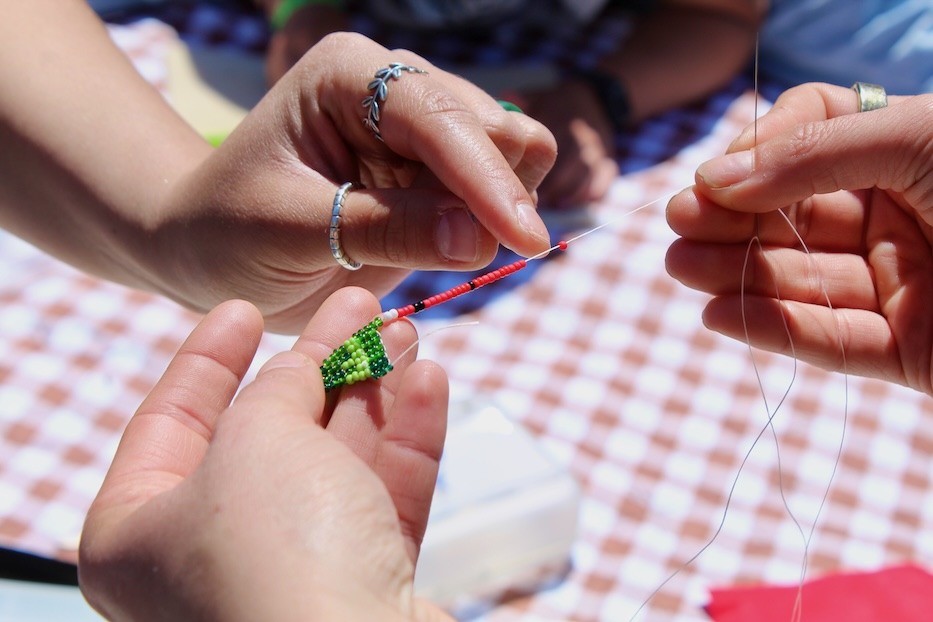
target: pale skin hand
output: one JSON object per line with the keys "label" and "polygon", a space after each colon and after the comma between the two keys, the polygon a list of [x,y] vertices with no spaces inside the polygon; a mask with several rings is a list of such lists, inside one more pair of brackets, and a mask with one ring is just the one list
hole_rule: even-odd
{"label": "pale skin hand", "polygon": [[[261,315],[243,300],[224,303],[210,313],[193,332],[129,424],[103,486],[87,517],[79,555],[79,581],[88,600],[108,618],[122,620],[303,620],[452,622],[444,612],[413,596],[413,573],[428,515],[446,428],[447,379],[440,367],[407,354],[385,378],[347,387],[325,398],[318,362],[379,311],[376,299],[362,289],[346,289],[327,299],[290,352],[275,355],[234,400],[235,392],[255,352],[262,328]],[[411,324],[399,321],[382,329],[389,355],[398,354],[416,338]]]}
{"label": "pale skin hand", "polygon": [[[746,285],[746,308],[752,345],[789,355],[792,351],[779,314],[786,316],[797,357],[822,367],[887,380],[933,395],[933,175],[933,96],[891,97],[886,109],[857,113],[857,98],[851,89],[823,84],[807,84],[787,91],[758,123],[756,148],[753,127],[747,128],[724,155],[698,167],[696,185],[673,198],[668,207],[668,221],[681,238],[670,247],[667,259],[669,273],[687,285],[714,295],[703,314],[706,326],[734,338],[745,340],[741,317],[740,284],[742,263],[750,237],[757,231],[766,251],[754,254]],[[813,254],[807,256],[776,209],[783,209]]]}
{"label": "pale skin hand", "polygon": [[[535,210],[535,190],[555,159],[555,143],[544,127],[526,116],[506,112],[481,90],[409,53],[388,50],[358,35],[334,34],[314,47],[269,93],[221,147],[213,151],[132,68],[85,3],[77,0],[37,0],[20,4],[0,21],[0,55],[18,60],[0,65],[0,116],[0,154],[5,165],[0,187],[0,225],[81,269],[132,286],[154,290],[202,312],[233,296],[252,301],[261,309],[270,330],[297,333],[328,293],[344,285],[359,285],[383,296],[412,269],[477,269],[490,262],[499,242],[526,256],[548,248],[547,233]],[[382,144],[361,123],[366,111],[359,105],[376,70],[397,60],[428,70],[428,75],[406,75],[390,84],[381,122]],[[328,226],[334,192],[346,180],[356,183],[345,204],[342,236],[345,253],[368,266],[353,274],[337,266],[328,249]]]}

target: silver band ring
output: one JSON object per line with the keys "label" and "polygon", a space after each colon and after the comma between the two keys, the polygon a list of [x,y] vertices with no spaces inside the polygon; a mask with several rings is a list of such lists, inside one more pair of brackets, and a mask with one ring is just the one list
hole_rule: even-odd
{"label": "silver band ring", "polygon": [[887,98],[885,89],[879,85],[861,82],[855,82],[851,87],[857,95],[858,99],[858,112],[864,112],[883,108],[887,106]]}
{"label": "silver band ring", "polygon": [[380,103],[386,100],[389,79],[399,79],[403,72],[426,74],[426,71],[401,63],[395,62],[376,72],[373,80],[368,84],[367,89],[373,92],[362,100],[362,106],[367,109],[367,115],[363,120],[364,125],[371,130],[376,138],[381,141],[383,140],[379,127],[379,123],[381,116]]}
{"label": "silver band ring", "polygon": [[329,237],[330,249],[333,257],[339,265],[348,270],[359,270],[363,265],[354,261],[347,256],[341,245],[340,226],[341,216],[340,212],[344,204],[347,192],[352,188],[352,183],[348,182],[339,187],[334,197],[329,232]]}

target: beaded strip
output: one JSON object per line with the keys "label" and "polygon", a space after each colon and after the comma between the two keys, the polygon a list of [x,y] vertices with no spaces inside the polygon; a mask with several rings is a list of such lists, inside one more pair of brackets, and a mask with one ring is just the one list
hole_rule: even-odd
{"label": "beaded strip", "polygon": [[324,360],[321,370],[326,391],[372,378],[380,378],[394,368],[387,357],[383,341],[378,331],[383,326],[397,320],[438,305],[506,277],[526,267],[529,261],[543,257],[555,249],[566,250],[569,242],[561,241],[549,250],[528,259],[522,259],[479,276],[445,291],[411,304],[384,312],[375,318],[346,341]]}
{"label": "beaded strip", "polygon": [[371,378],[380,378],[394,368],[386,354],[384,343],[378,331],[383,324],[383,320],[377,317],[347,340],[326,358],[320,368],[324,380],[325,392],[342,385],[350,385]]}

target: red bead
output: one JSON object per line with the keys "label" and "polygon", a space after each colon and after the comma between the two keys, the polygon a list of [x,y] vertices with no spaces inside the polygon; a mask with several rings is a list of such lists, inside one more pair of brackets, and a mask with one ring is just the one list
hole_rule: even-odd
{"label": "red bead", "polygon": [[566,251],[568,247],[568,242],[563,240],[562,240],[557,245],[560,251]]}
{"label": "red bead", "polygon": [[[522,269],[527,266],[527,260],[521,259],[512,263],[486,273],[418,302],[394,310],[399,318],[417,313],[427,308],[441,304],[461,295],[494,282]],[[561,242],[559,246],[562,250],[567,247],[567,242]]]}

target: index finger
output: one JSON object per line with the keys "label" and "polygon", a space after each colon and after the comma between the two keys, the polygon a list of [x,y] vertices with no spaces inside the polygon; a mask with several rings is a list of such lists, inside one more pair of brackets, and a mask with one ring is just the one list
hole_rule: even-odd
{"label": "index finger", "polygon": [[[538,183],[556,159],[556,143],[548,131],[536,122],[502,110],[495,101],[474,85],[436,67],[423,58],[403,50],[390,51],[363,36],[343,33],[324,40],[309,52],[305,64],[338,53],[347,61],[320,87],[326,96],[317,101],[345,131],[355,151],[389,169],[399,180],[410,179],[411,173],[403,159],[425,166],[443,186],[462,200],[483,226],[502,243],[518,253],[529,256],[549,248],[548,232],[537,212],[530,188]],[[396,72],[385,73],[395,62],[404,66]],[[384,145],[374,134],[377,128]],[[348,59],[347,49],[355,50]]]}
{"label": "index finger", "polygon": [[821,121],[857,112],[857,99],[851,89],[823,83],[808,83],[791,88],[781,94],[774,103],[768,112],[747,126],[728,147],[727,153],[750,149],[790,128],[806,122]]}
{"label": "index finger", "polygon": [[[859,112],[859,99],[854,89],[823,83],[808,83],[788,89],[779,96],[767,113],[748,125],[730,145],[726,152],[730,153],[749,149],[776,136],[781,133],[800,124],[823,121]],[[893,105],[903,100],[904,96],[888,96],[888,102]]]}
{"label": "index finger", "polygon": [[683,237],[694,241],[716,244],[745,243],[755,236],[762,244],[796,247],[801,239],[810,250],[862,253],[864,249],[864,229],[866,220],[865,199],[860,193],[840,192],[810,197],[784,209],[783,214],[776,211],[768,213],[749,213],[723,207],[700,193],[696,187],[689,187],[671,198],[666,210],[667,222],[673,231]]}
{"label": "index finger", "polygon": [[855,191],[874,187],[903,192],[921,173],[925,160],[911,155],[920,154],[928,147],[929,138],[924,131],[930,117],[930,109],[924,109],[925,101],[918,95],[913,105],[897,101],[885,108],[799,124],[759,143],[752,149],[734,152],[705,162],[697,168],[696,180],[699,191],[716,203],[731,209],[748,212],[765,212],[788,206],[813,196],[842,190]]}
{"label": "index finger", "polygon": [[[506,112],[492,99],[464,80],[444,74],[441,69],[429,68],[429,75],[422,80],[411,80],[402,88],[393,91],[391,106],[386,108],[381,127],[385,143],[402,156],[425,163],[445,187],[463,200],[482,225],[503,244],[521,255],[530,256],[549,248],[548,232],[536,209],[535,201],[509,159],[519,166],[522,176],[538,183],[556,159],[556,145],[552,136],[538,123],[509,118],[519,114]],[[494,128],[496,142],[490,134]]]}

